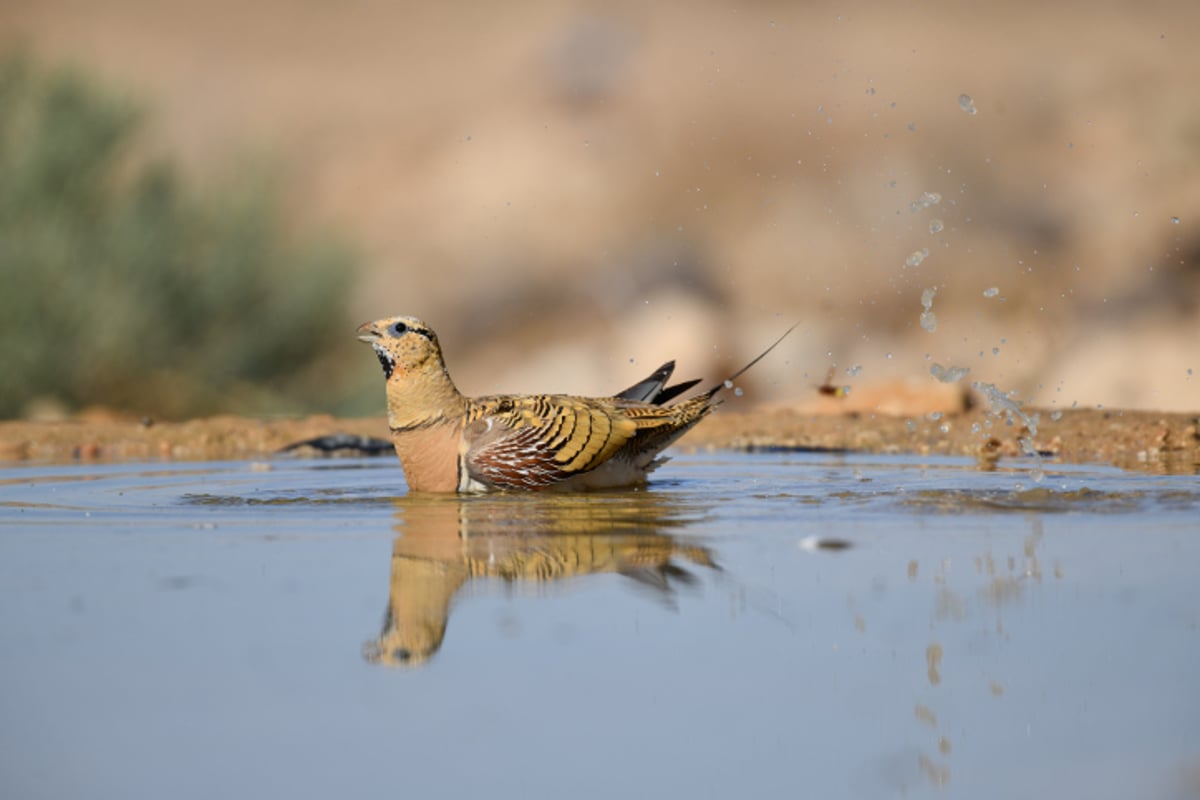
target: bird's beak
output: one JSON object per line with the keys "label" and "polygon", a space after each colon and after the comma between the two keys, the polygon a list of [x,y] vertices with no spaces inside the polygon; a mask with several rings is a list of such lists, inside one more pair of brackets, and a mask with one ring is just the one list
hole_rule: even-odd
{"label": "bird's beak", "polygon": [[374,344],[381,338],[381,336],[375,322],[366,322],[357,327],[357,336],[358,340],[365,343]]}

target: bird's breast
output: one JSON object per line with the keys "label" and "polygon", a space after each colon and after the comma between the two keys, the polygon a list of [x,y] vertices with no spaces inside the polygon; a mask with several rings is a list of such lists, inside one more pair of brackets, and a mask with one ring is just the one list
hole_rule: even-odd
{"label": "bird's breast", "polygon": [[446,422],[428,427],[412,430],[393,432],[392,439],[410,490],[426,492],[454,492],[458,489],[459,449],[463,425]]}

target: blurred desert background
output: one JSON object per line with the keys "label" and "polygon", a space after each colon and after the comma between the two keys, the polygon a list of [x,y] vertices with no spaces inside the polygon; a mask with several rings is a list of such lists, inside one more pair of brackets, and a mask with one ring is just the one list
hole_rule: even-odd
{"label": "blurred desert background", "polygon": [[173,0],[8,0],[0,5],[0,349],[6,366],[0,416],[53,416],[95,406],[174,419],[205,413],[379,415],[384,397],[376,359],[352,335],[358,322],[400,313],[420,316],[438,331],[452,373],[463,392],[540,391],[612,394],[674,357],[680,377],[722,378],[799,321],[794,334],[740,382],[746,393],[732,404],[810,405],[827,379],[863,399],[946,388],[930,368],[970,368],[952,389],[982,381],[1035,406],[1200,410],[1200,47],[1200,4],[1062,2],[426,3],[338,0],[186,3]]}

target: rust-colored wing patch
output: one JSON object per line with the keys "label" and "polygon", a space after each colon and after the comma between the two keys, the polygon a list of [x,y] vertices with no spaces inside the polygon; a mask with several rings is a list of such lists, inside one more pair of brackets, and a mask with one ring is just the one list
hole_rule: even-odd
{"label": "rust-colored wing patch", "polygon": [[482,483],[505,488],[540,488],[593,469],[614,456],[637,433],[638,425],[612,402],[563,396],[541,396],[484,398],[474,403],[465,433],[464,466],[471,478]]}

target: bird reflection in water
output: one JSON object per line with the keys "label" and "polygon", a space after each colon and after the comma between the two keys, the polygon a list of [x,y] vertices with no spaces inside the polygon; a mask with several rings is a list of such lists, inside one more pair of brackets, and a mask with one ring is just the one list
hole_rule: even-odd
{"label": "bird reflection in water", "polygon": [[409,495],[396,500],[396,532],[391,565],[389,600],[379,638],[363,645],[366,661],[393,666],[416,666],[436,654],[443,641],[454,596],[464,584],[474,579],[497,578],[509,583],[541,583],[602,573],[616,573],[629,577],[670,603],[676,585],[693,583],[697,578],[680,563],[719,570],[709,549],[665,533],[692,523],[703,516],[704,510],[657,493],[631,493],[553,496],[510,495],[459,497]]}

